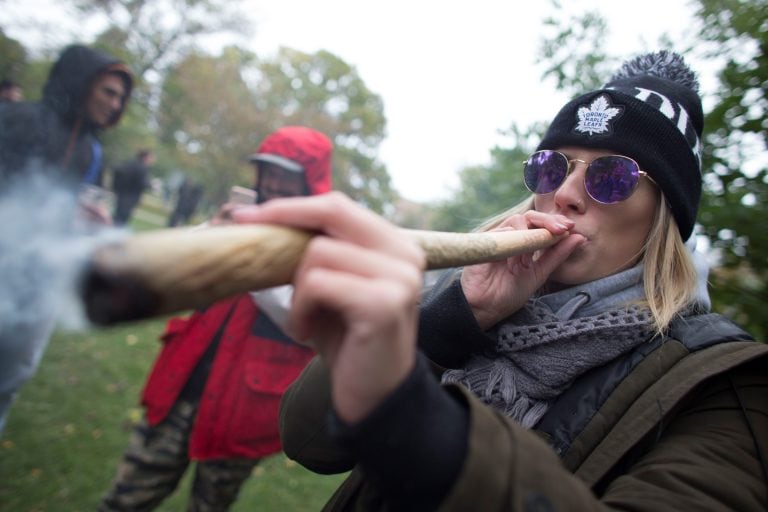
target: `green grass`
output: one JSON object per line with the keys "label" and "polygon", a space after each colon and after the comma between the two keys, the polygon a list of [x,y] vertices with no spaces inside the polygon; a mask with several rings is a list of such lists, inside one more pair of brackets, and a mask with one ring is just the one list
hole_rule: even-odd
{"label": "green grass", "polygon": [[[107,490],[128,441],[130,430],[143,414],[138,402],[143,385],[160,346],[158,339],[167,319],[159,318],[111,328],[77,332],[58,331],[52,338],[37,374],[25,385],[10,412],[7,425],[0,442],[0,512],[86,512],[95,510],[103,493]],[[250,511],[318,511],[343,479],[345,475],[323,476],[314,474],[278,453],[259,464],[241,489],[240,497],[231,510],[235,512]],[[185,510],[192,471],[188,471],[177,492],[156,510],[164,512]],[[135,216],[130,227],[136,231],[162,227],[159,214]]]}
{"label": "green grass", "polygon": [[[143,414],[137,403],[145,378],[159,346],[157,339],[166,319],[161,319],[90,332],[58,332],[53,336],[38,373],[27,383],[13,407],[0,446],[0,511],[93,511],[112,479],[115,467],[127,444],[131,427]],[[262,461],[242,488],[240,498],[232,510],[299,511],[318,511],[344,477],[315,475],[279,454]],[[165,511],[184,510],[190,480],[186,477],[180,490],[157,510]]]}
{"label": "green grass", "polygon": [[[11,412],[0,446],[0,511],[95,511],[101,496],[108,487],[117,463],[126,447],[131,426],[141,417],[142,411],[137,405],[142,386],[159,346],[157,339],[166,319],[162,319],[88,332],[57,332],[53,337],[37,374],[25,386]],[[262,461],[242,488],[240,498],[231,510],[318,511],[344,477],[315,475],[279,454]],[[184,510],[190,481],[186,478],[178,491],[157,510],[165,511]]]}

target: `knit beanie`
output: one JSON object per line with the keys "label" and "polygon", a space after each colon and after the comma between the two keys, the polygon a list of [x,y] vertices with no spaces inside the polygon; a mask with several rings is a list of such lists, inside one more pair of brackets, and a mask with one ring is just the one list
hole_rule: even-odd
{"label": "knit beanie", "polygon": [[641,55],[624,63],[616,74],[601,89],[586,93],[568,102],[555,117],[537,149],[556,149],[566,146],[573,146],[608,150],[634,159],[655,181],[665,196],[683,239],[688,239],[693,230],[701,194],[701,139],[703,127],[703,113],[697,78],[679,54],[663,50],[659,52]]}

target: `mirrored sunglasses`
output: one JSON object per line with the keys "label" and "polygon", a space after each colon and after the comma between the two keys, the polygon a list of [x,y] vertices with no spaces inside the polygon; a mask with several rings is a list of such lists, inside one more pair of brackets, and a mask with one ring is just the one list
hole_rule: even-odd
{"label": "mirrored sunglasses", "polygon": [[585,190],[590,197],[601,204],[612,204],[626,200],[633,194],[639,182],[640,177],[644,176],[653,182],[652,178],[644,171],[640,170],[639,165],[631,158],[619,155],[609,155],[599,157],[590,162],[577,159],[569,159],[563,154],[557,151],[549,150],[541,150],[531,155],[524,163],[524,181],[527,188],[535,194],[547,194],[555,191],[563,184],[572,167],[573,162],[579,162],[587,165],[584,177]]}

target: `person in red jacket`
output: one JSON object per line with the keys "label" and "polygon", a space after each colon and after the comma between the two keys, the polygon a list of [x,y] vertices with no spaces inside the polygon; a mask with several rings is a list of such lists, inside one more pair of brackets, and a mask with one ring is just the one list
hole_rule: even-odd
{"label": "person in red jacket", "polygon": [[[280,327],[281,314],[290,295],[290,287],[286,286],[241,295],[220,301],[185,318],[171,318],[161,339],[164,344],[145,385],[142,397],[146,417],[135,429],[111,487],[102,500],[99,511],[152,510],[174,491],[191,461],[197,461],[188,510],[225,511],[236,500],[240,488],[260,459],[281,450],[277,418],[280,399],[284,391],[313,356],[312,350],[295,343]],[[270,134],[249,159],[256,169],[256,200],[261,203],[277,197],[317,195],[330,191],[332,143],[323,133],[302,126],[286,126]],[[230,211],[234,205],[224,205],[220,212]]]}

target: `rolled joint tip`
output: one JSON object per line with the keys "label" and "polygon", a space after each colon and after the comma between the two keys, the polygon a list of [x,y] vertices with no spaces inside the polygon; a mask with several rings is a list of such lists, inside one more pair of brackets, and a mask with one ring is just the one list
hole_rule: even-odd
{"label": "rolled joint tip", "polygon": [[145,319],[155,315],[160,305],[160,298],[136,280],[126,276],[104,270],[94,263],[90,263],[84,272],[80,289],[85,312],[89,320],[96,325],[103,326]]}

